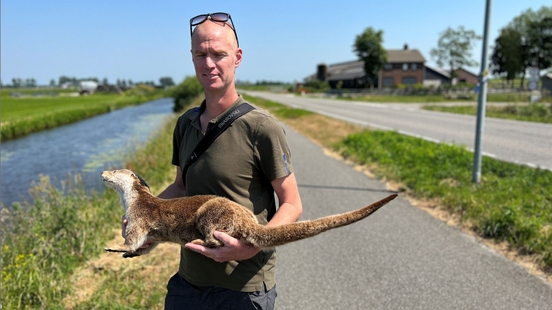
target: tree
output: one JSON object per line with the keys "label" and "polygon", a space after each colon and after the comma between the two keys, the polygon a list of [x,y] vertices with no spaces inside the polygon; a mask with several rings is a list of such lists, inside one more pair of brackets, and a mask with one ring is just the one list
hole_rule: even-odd
{"label": "tree", "polygon": [[519,75],[523,73],[525,69],[523,64],[526,57],[522,44],[522,35],[517,29],[506,27],[501,30],[500,36],[496,39],[491,59],[491,73],[505,76],[507,81],[513,81]]}
{"label": "tree", "polygon": [[174,105],[173,110],[176,112],[180,111],[196,97],[200,95],[203,92],[203,88],[195,76],[187,76],[185,80],[172,89],[171,94],[172,99],[173,97]]}
{"label": "tree", "polygon": [[22,87],[22,80],[19,78],[12,78],[12,84],[14,88],[18,88]]}
{"label": "tree", "polygon": [[49,84],[51,88],[52,87],[55,87],[56,85],[55,79],[51,79]]}
{"label": "tree", "polygon": [[27,78],[25,81],[25,86],[28,87],[36,87],[36,80],[33,78]]}
{"label": "tree", "polygon": [[58,85],[63,85],[65,83],[72,83],[73,85],[77,84],[77,79],[75,77],[61,76],[60,75]]}
{"label": "tree", "polygon": [[456,74],[456,70],[463,67],[468,67],[477,65],[477,63],[472,57],[471,49],[473,49],[475,41],[481,39],[481,36],[477,35],[473,30],[467,30],[461,25],[456,31],[450,27],[441,33],[438,42],[438,46],[430,51],[431,58],[434,58],[438,65],[442,67],[446,64],[450,66],[451,83]]}
{"label": "tree", "polygon": [[159,80],[160,85],[166,87],[174,86],[175,84],[172,78],[173,77],[161,77]]}
{"label": "tree", "polygon": [[541,69],[546,69],[552,66],[552,16],[548,16],[538,20],[530,21],[529,25],[527,45],[528,51],[528,65],[539,67]]}
{"label": "tree", "polygon": [[552,7],[543,6],[537,12],[530,9],[526,10],[512,20],[506,27],[514,29],[520,33],[521,37],[522,58],[519,60],[523,69],[521,73],[521,86],[523,87],[526,69],[533,66],[537,66],[542,70],[549,68],[552,64]]}
{"label": "tree", "polygon": [[377,77],[379,72],[383,66],[383,65],[387,63],[387,51],[382,47],[383,39],[383,31],[381,30],[376,31],[371,27],[367,27],[362,34],[356,36],[354,44],[354,51],[357,55],[359,59],[364,61],[364,70],[367,77],[367,81],[372,88],[373,86],[373,82]]}

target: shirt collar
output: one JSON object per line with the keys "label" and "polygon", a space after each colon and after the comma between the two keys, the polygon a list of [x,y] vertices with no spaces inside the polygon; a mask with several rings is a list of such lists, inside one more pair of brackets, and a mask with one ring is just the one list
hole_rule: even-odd
{"label": "shirt collar", "polygon": [[[205,111],[206,105],[206,100],[204,99],[200,105],[199,107],[194,108],[194,113],[192,113],[188,116],[193,126],[200,130],[200,115]],[[232,109],[237,106],[245,102],[245,101],[241,95],[238,95],[238,99],[229,107],[223,112],[219,115],[210,121],[208,128],[210,128],[211,124],[215,123],[224,116]]]}

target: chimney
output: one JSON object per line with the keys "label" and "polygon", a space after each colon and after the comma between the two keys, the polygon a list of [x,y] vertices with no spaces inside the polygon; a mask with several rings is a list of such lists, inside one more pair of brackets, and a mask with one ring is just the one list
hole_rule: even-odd
{"label": "chimney", "polygon": [[321,81],[325,81],[328,74],[327,71],[327,65],[324,63],[322,63],[317,66],[317,79]]}
{"label": "chimney", "polygon": [[408,44],[405,43],[404,46],[403,50],[404,48],[404,50],[408,50]]}

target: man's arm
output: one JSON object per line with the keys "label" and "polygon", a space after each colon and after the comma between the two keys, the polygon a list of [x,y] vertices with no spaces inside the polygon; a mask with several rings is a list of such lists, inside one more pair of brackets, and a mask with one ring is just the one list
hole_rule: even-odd
{"label": "man's arm", "polygon": [[298,220],[302,214],[302,203],[300,197],[296,179],[293,172],[289,175],[272,181],[272,185],[275,191],[279,201],[279,206],[278,210],[273,217],[268,223],[267,226],[276,226],[278,225],[292,223]]}
{"label": "man's arm", "polygon": [[[290,175],[272,181],[272,185],[278,198],[280,205],[277,212],[266,226],[275,226],[295,222],[302,215],[302,205],[295,176],[292,172]],[[234,238],[223,232],[215,231],[214,237],[223,242],[225,246],[218,248],[210,248],[190,243],[186,244],[186,248],[204,255],[218,262],[224,262],[232,260],[246,260],[256,255],[261,249]]]}
{"label": "man's arm", "polygon": [[180,168],[181,167],[176,167],[176,176],[174,182],[168,186],[165,190],[158,195],[159,198],[169,199],[173,198],[177,198],[184,197],[186,194],[186,188],[184,182],[183,184],[182,172]]}

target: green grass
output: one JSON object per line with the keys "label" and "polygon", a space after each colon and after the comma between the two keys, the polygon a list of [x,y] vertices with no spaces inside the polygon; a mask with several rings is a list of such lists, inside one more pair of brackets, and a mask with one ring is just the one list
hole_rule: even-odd
{"label": "green grass", "polygon": [[438,102],[461,101],[470,101],[472,100],[460,99],[448,99],[441,95],[368,95],[366,96],[356,96],[352,97],[344,96],[337,96],[338,99],[354,101],[374,102],[381,103],[427,103]]}
{"label": "green grass", "polygon": [[[486,106],[486,110],[485,113],[487,117],[491,117],[507,119],[545,123],[552,124],[552,104],[534,103],[536,104],[522,105],[492,106]],[[444,106],[432,105],[423,107],[425,109],[435,111],[454,113],[472,115],[477,115],[477,106]]]}
{"label": "green grass", "polygon": [[339,144],[344,156],[352,158],[362,164],[377,164],[377,173],[381,176],[404,184],[406,190],[417,198],[439,198],[444,208],[461,217],[463,221],[469,223],[477,233],[485,237],[508,242],[516,249],[528,254],[537,254],[541,256],[543,265],[552,267],[552,211],[549,207],[552,203],[552,172],[504,162],[484,157],[482,164],[482,181],[477,186],[471,182],[473,154],[462,147],[433,143],[421,139],[401,135],[395,132],[369,131],[351,136]]}
{"label": "green grass", "polygon": [[[448,98],[443,95],[371,95],[348,97],[350,96],[337,96],[338,99],[354,101],[374,102],[381,103],[428,103],[451,102],[477,102],[478,98],[476,94],[472,94],[470,99],[464,99],[460,98],[454,99]],[[487,102],[504,102],[508,103],[529,102],[529,95],[515,93],[513,94],[487,94]],[[547,96],[542,99],[543,102],[552,102],[552,96]]]}
{"label": "green grass", "polygon": [[1,93],[2,112],[1,135],[2,140],[12,139],[32,133],[70,123],[127,106],[141,103],[155,99],[163,96],[163,92],[138,87],[121,95],[111,94],[96,94],[88,96],[80,96],[76,97],[68,96],[13,97],[10,94],[11,90],[3,90]]}

